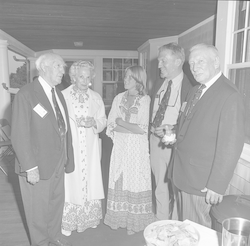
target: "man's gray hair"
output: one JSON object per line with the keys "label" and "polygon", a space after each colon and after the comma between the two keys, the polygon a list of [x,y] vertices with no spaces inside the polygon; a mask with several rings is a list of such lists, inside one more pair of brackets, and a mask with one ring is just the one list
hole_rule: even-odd
{"label": "man's gray hair", "polygon": [[170,50],[174,56],[182,61],[182,65],[185,61],[185,54],[184,50],[178,43],[172,42],[173,43],[169,43],[160,47],[159,49],[159,53],[164,51],[166,50]]}
{"label": "man's gray hair", "polygon": [[60,55],[53,53],[47,53],[40,55],[35,62],[36,68],[39,72],[42,71],[42,67],[41,69],[42,64],[47,65],[45,66],[49,66],[53,64],[54,62],[59,60],[63,62],[64,66],[66,66],[65,62],[64,61]]}
{"label": "man's gray hair", "polygon": [[197,44],[190,48],[190,53],[194,51],[194,50],[201,49],[206,49],[212,56],[219,57],[219,52],[217,48],[213,45],[209,45],[204,43],[199,43],[201,44]]}

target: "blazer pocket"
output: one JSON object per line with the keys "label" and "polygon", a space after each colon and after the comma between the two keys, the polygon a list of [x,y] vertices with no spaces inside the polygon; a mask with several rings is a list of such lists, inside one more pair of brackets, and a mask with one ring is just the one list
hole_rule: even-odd
{"label": "blazer pocket", "polygon": [[190,158],[188,167],[186,171],[187,171],[187,176],[188,174],[190,184],[197,189],[202,189],[205,187],[210,174],[210,170],[211,170],[209,162],[207,161],[197,160],[191,159]]}
{"label": "blazer pocket", "polygon": [[210,167],[210,163],[212,162],[205,160],[201,160],[190,158],[189,163],[191,165],[195,167],[200,167],[204,168],[206,167]]}

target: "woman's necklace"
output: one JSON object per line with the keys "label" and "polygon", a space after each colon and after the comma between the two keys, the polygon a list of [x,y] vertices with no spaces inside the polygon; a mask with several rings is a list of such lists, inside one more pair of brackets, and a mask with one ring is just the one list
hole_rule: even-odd
{"label": "woman's necklace", "polygon": [[75,86],[74,85],[73,89],[76,95],[77,98],[77,95],[79,99],[79,103],[84,103],[87,99],[88,101],[89,95],[87,93],[88,88],[87,90],[80,90]]}
{"label": "woman's necklace", "polygon": [[138,97],[139,93],[138,92],[135,94],[131,93],[131,95],[128,90],[125,97],[125,102],[129,108],[130,107],[134,104],[134,102]]}

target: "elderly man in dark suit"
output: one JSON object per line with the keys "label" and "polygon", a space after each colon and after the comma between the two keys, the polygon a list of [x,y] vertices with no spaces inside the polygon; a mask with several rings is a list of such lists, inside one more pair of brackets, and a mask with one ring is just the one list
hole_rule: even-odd
{"label": "elderly man in dark suit", "polygon": [[39,77],[29,84],[25,86],[16,94],[13,105],[12,128],[11,138],[16,155],[16,172],[19,176],[19,180],[26,218],[30,236],[31,245],[42,246],[62,246],[71,245],[61,236],[61,224],[64,202],[64,172],[72,172],[74,169],[74,162],[71,135],[66,104],[62,94],[54,87],[60,83],[64,72],[65,63],[60,56],[52,53],[47,53],[40,56],[36,61],[36,67],[39,72]]}
{"label": "elderly man in dark suit", "polygon": [[[150,140],[150,158],[152,171],[155,177],[156,189],[155,188],[156,204],[156,215],[157,219],[162,220],[171,218],[171,214],[169,214],[169,193],[168,182],[166,179],[167,168],[171,157],[172,150],[171,146],[166,146],[161,140],[168,129],[173,127],[176,125],[179,113],[182,103],[183,103],[188,92],[192,87],[188,79],[183,72],[183,65],[185,58],[184,49],[176,43],[169,43],[159,48],[158,61],[158,66],[161,73],[161,77],[165,80],[156,83],[153,89],[155,91],[152,96],[150,110],[151,131]],[[177,220],[177,214],[173,217]]]}
{"label": "elderly man in dark suit", "polygon": [[219,55],[217,49],[213,46],[203,44],[199,44],[191,48],[190,53],[189,62],[191,71],[199,85],[193,88],[189,93],[186,107],[181,114],[173,158],[173,181],[176,187],[181,191],[183,202],[183,219],[189,219],[210,228],[211,224],[211,219],[209,215],[209,210],[212,205],[220,203],[231,179],[241,153],[244,142],[244,107],[242,97],[234,84],[223,75],[220,69]]}

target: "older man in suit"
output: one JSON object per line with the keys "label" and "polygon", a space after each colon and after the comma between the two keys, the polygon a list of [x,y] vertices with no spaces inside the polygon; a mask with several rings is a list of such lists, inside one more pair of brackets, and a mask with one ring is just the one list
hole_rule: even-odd
{"label": "older man in suit", "polygon": [[169,43],[159,48],[158,61],[158,66],[161,72],[161,76],[164,80],[157,83],[154,87],[154,92],[152,96],[150,110],[151,131],[150,140],[150,156],[151,166],[155,179],[156,187],[155,191],[156,203],[156,217],[160,220],[168,219],[172,216],[169,213],[169,191],[168,184],[166,177],[167,168],[171,157],[172,150],[171,146],[166,146],[161,140],[168,129],[176,125],[179,113],[182,103],[183,103],[188,92],[192,87],[188,79],[184,74],[182,69],[185,58],[184,49],[176,43]]}
{"label": "older man in suit", "polygon": [[64,202],[64,172],[72,172],[74,169],[74,163],[72,143],[67,109],[65,101],[60,91],[54,88],[60,83],[64,72],[65,63],[60,56],[52,53],[47,53],[40,56],[36,61],[36,67],[39,72],[39,78],[25,86],[16,94],[13,105],[12,128],[11,138],[16,155],[16,172],[19,176],[19,180],[26,218],[29,231],[31,245],[42,246],[60,246],[71,245],[61,236],[61,224]]}
{"label": "older man in suit", "polygon": [[173,159],[173,181],[176,187],[181,191],[183,202],[183,219],[189,219],[205,226],[211,227],[211,219],[209,215],[209,210],[212,205],[220,203],[231,179],[242,150],[244,142],[244,107],[242,97],[234,84],[225,77],[220,70],[220,64],[218,51],[215,47],[204,44],[199,44],[191,48],[190,53],[189,62],[191,71],[199,85],[193,88],[188,96],[187,104],[181,115]]}

